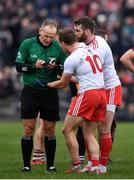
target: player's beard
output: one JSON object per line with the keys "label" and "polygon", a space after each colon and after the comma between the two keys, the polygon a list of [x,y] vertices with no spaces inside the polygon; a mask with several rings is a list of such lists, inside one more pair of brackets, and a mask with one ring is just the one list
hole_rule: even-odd
{"label": "player's beard", "polygon": [[78,38],[78,41],[81,42],[85,42],[87,38],[86,34],[85,33],[84,31],[82,35],[81,36],[81,37]]}

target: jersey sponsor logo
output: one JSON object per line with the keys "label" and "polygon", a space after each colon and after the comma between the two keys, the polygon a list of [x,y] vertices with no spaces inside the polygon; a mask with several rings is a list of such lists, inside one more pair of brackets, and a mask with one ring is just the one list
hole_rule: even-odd
{"label": "jersey sponsor logo", "polygon": [[31,54],[30,57],[33,58],[37,58],[37,55],[35,54]]}
{"label": "jersey sponsor logo", "polygon": [[22,57],[21,52],[20,54],[20,50],[17,55],[17,59],[21,59]]}
{"label": "jersey sponsor logo", "polygon": [[83,57],[82,59],[81,57],[79,64],[81,64],[85,62],[85,58],[87,57]]}
{"label": "jersey sponsor logo", "polygon": [[85,52],[80,59],[80,63],[78,64],[80,64],[84,63],[86,58],[88,54],[89,53]]}

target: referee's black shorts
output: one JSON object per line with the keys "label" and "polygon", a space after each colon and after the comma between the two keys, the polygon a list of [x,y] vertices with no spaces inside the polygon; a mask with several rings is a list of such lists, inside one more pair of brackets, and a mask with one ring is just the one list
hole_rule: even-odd
{"label": "referee's black shorts", "polygon": [[24,119],[32,119],[37,117],[39,113],[40,118],[44,119],[48,121],[56,121],[60,120],[59,113],[59,98],[58,93],[56,89],[44,88],[40,88],[24,86],[24,87],[21,94],[21,118]]}

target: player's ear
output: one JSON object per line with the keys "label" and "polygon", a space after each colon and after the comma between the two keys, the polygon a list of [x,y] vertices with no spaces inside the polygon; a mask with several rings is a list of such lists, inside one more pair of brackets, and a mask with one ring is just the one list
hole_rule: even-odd
{"label": "player's ear", "polygon": [[65,43],[62,41],[60,41],[60,43],[63,47]]}
{"label": "player's ear", "polygon": [[88,29],[85,29],[85,34],[87,35],[92,32]]}

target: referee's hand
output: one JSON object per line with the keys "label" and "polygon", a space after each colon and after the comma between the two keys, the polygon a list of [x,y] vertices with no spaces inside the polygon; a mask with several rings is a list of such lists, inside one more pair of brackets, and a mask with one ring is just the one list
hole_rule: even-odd
{"label": "referee's hand", "polygon": [[57,66],[55,62],[53,62],[48,64],[47,65],[48,70],[49,69],[53,69]]}
{"label": "referee's hand", "polygon": [[44,65],[47,63],[43,60],[38,59],[35,64],[35,67],[38,68],[44,68]]}

